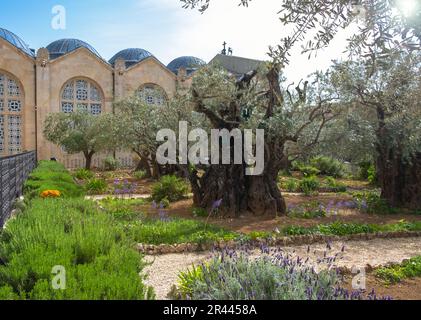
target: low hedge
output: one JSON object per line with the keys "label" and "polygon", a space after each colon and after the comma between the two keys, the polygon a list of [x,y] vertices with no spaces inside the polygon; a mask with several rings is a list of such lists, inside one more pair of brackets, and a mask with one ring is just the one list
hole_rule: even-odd
{"label": "low hedge", "polygon": [[82,187],[75,183],[74,179],[61,163],[51,161],[40,161],[36,169],[32,172],[24,186],[24,190],[27,198],[32,199],[40,195],[43,191],[50,190],[59,190],[63,197],[79,197],[84,195],[84,191]]}
{"label": "low hedge", "polygon": [[[143,267],[139,254],[132,248],[132,244],[122,229],[111,217],[100,212],[95,203],[81,199],[36,199],[31,202],[26,210],[8,223],[7,229],[3,230],[0,236],[0,299],[69,300],[128,300],[149,299],[154,297],[153,290],[142,283],[144,277],[138,276]],[[52,271],[55,266],[63,266],[66,271],[66,290],[54,290],[52,284],[53,276]]]}

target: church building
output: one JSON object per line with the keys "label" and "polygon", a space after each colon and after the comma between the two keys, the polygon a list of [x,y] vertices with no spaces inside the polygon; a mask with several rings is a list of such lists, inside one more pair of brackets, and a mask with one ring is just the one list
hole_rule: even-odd
{"label": "church building", "polygon": [[[39,161],[55,157],[69,168],[83,167],[84,160],[83,156],[66,154],[61,148],[45,140],[42,133],[43,123],[48,114],[54,112],[72,113],[76,110],[85,110],[95,115],[112,111],[113,102],[137,94],[151,106],[162,104],[179,90],[189,89],[194,72],[206,63],[199,58],[188,56],[179,57],[166,66],[147,50],[136,48],[125,49],[117,53],[108,61],[104,60],[98,52],[86,42],[75,39],[63,39],[55,41],[35,52],[20,38],[8,30],[0,28],[0,157],[36,150]],[[213,60],[225,65],[230,72],[241,73],[245,70],[251,70],[260,61],[219,54]],[[130,154],[118,155],[120,163],[125,166],[131,166],[133,161]],[[93,160],[93,167],[101,167],[104,156],[98,155]]]}

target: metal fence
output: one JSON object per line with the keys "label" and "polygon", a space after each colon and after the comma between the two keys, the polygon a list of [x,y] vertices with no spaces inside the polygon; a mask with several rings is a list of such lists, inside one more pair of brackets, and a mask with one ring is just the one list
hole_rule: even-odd
{"label": "metal fence", "polygon": [[12,211],[14,201],[23,194],[23,186],[29,175],[36,166],[36,152],[32,151],[18,155],[0,158],[0,229],[9,217]]}

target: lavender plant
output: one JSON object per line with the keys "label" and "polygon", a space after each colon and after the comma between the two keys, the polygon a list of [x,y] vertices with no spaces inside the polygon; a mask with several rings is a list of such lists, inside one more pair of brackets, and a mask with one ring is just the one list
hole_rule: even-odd
{"label": "lavender plant", "polygon": [[[366,299],[373,300],[378,299],[374,291],[366,295],[362,290],[352,292],[341,287],[341,276],[335,265],[345,248],[340,252],[332,256],[327,255],[331,248],[328,243],[324,257],[310,263],[310,257],[303,259],[289,254],[280,249],[261,248],[261,253],[257,255],[246,248],[238,251],[228,250],[215,254],[209,261],[184,273],[180,274],[179,292],[182,298],[196,300],[362,300]],[[379,299],[390,299],[387,296]],[[312,251],[309,246],[308,255]]]}

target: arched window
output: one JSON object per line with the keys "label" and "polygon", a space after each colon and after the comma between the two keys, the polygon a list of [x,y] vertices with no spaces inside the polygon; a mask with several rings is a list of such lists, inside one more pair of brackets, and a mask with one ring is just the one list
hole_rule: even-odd
{"label": "arched window", "polygon": [[22,128],[23,120],[22,118],[24,102],[23,92],[18,80],[12,76],[0,71],[0,155],[11,155],[19,153],[22,151],[22,143],[23,139]]}
{"label": "arched window", "polygon": [[153,84],[145,84],[140,87],[137,94],[138,94],[139,98],[141,99],[146,103],[150,105],[159,105],[157,106],[164,105],[167,101],[167,96],[165,92],[160,86]]}
{"label": "arched window", "polygon": [[65,113],[70,113],[74,112],[78,110],[85,111],[89,112],[94,115],[98,115],[102,113],[103,107],[103,96],[99,88],[93,83],[87,80],[83,79],[74,79],[69,81],[65,84],[61,93],[61,111]]}

